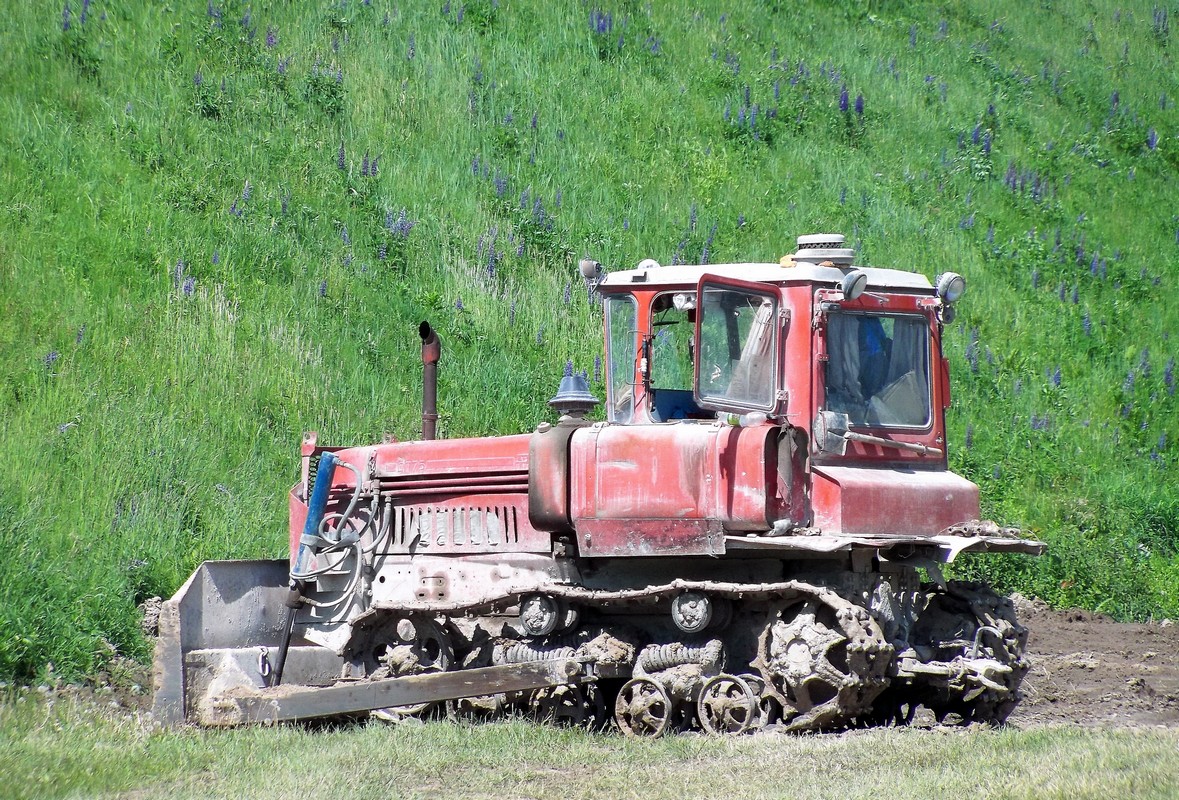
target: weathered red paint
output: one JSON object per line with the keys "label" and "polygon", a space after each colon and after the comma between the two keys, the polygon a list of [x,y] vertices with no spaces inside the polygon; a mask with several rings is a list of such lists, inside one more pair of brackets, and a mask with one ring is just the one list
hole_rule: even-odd
{"label": "weathered red paint", "polygon": [[812,469],[812,502],[814,513],[814,526],[829,534],[887,534],[936,535],[952,525],[979,519],[979,493],[977,485],[947,470],[928,471],[875,467],[823,466]]}

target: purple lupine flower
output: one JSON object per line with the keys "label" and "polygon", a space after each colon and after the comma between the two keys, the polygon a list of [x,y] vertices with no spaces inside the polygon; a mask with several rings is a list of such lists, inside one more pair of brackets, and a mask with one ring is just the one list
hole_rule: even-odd
{"label": "purple lupine flower", "polygon": [[346,155],[344,143],[345,142],[341,141],[337,157],[337,165],[339,170],[346,170]]}
{"label": "purple lupine flower", "polygon": [[410,35],[408,39],[407,52],[407,60],[414,60],[416,53],[415,39],[413,35]]}
{"label": "purple lupine flower", "polygon": [[272,27],[268,26],[265,39],[265,45],[268,49],[272,49],[277,45],[278,39],[276,30]]}
{"label": "purple lupine flower", "polygon": [[1065,302],[1066,296],[1066,284],[1063,282],[1061,282],[1058,288],[1058,298],[1061,303]]}
{"label": "purple lupine flower", "polygon": [[571,290],[572,286],[571,282],[568,282],[565,287],[562,298],[563,305],[568,305],[571,301]]}
{"label": "purple lupine flower", "polygon": [[862,116],[864,112],[864,99],[862,94],[857,94],[854,105],[854,109],[857,116]]}
{"label": "purple lupine flower", "polygon": [[989,129],[983,134],[983,141],[982,150],[984,155],[989,156],[991,152],[992,144],[992,135]]}
{"label": "purple lupine flower", "polygon": [[989,245],[994,245],[995,230],[994,225],[990,223],[986,236],[986,240]]}
{"label": "purple lupine flower", "polygon": [[350,245],[351,241],[346,224],[341,227],[341,238],[344,245]]}
{"label": "purple lupine flower", "polygon": [[1075,283],[1072,288],[1071,295],[1071,301],[1073,305],[1079,305],[1079,288]]}
{"label": "purple lupine flower", "polygon": [[1062,379],[1062,371],[1060,366],[1058,364],[1052,374],[1052,382],[1054,387],[1058,389],[1061,385]]}
{"label": "purple lupine flower", "polygon": [[194,82],[194,86],[199,87],[203,84],[203,77],[202,73],[198,70],[194,75],[193,82]]}
{"label": "purple lupine flower", "polygon": [[326,297],[327,291],[327,280],[325,279],[320,282],[318,289],[318,294],[320,298]]}
{"label": "purple lupine flower", "polygon": [[568,378],[573,377],[574,373],[574,368],[573,363],[571,359],[567,359],[564,368],[563,377]]}
{"label": "purple lupine flower", "polygon": [[965,434],[964,443],[967,450],[971,449],[973,444],[974,432],[973,424],[968,424]]}
{"label": "purple lupine flower", "polygon": [[971,141],[973,145],[979,145],[981,140],[981,123],[977,123],[972,131],[971,137]]}
{"label": "purple lupine flower", "polygon": [[1091,320],[1088,310],[1083,314],[1082,321],[1082,326],[1085,337],[1091,336]]}
{"label": "purple lupine flower", "polygon": [[1122,392],[1128,394],[1133,391],[1136,377],[1135,371],[1131,368],[1128,372],[1122,386]]}
{"label": "purple lupine flower", "polygon": [[1150,128],[1148,132],[1146,143],[1147,143],[1148,149],[1152,151],[1156,149],[1158,141],[1158,137],[1154,128]]}
{"label": "purple lupine flower", "polygon": [[387,243],[383,242],[378,246],[378,260],[383,261],[387,259]]}
{"label": "purple lupine flower", "polygon": [[538,113],[534,111],[532,115],[530,126],[532,130],[537,130],[538,124]]}
{"label": "purple lupine flower", "polygon": [[179,288],[182,282],[185,270],[185,262],[181,259],[178,260],[174,269],[173,278],[174,287]]}
{"label": "purple lupine flower", "polygon": [[55,350],[51,350],[41,359],[47,369],[51,369],[59,358],[59,353]]}
{"label": "purple lupine flower", "polygon": [[544,340],[543,338],[544,334],[544,325],[542,324],[538,329],[536,336],[536,345],[542,345]]}
{"label": "purple lupine flower", "polygon": [[243,202],[247,202],[251,199],[252,191],[253,187],[248,179],[246,179],[244,185],[241,198]]}
{"label": "purple lupine flower", "polygon": [[454,307],[457,311],[464,311],[464,305],[461,297],[458,297],[455,302]]}
{"label": "purple lupine flower", "polygon": [[68,0],[63,6],[62,21],[62,28],[63,32],[68,32],[71,27],[71,12]]}
{"label": "purple lupine flower", "polygon": [[849,97],[846,85],[843,85],[841,89],[839,97],[839,109],[841,113],[846,113],[849,108]]}
{"label": "purple lupine flower", "polygon": [[1173,357],[1169,359],[1164,371],[1164,383],[1166,387],[1168,395],[1171,396],[1175,394],[1175,381],[1174,374],[1175,358]]}
{"label": "purple lupine flower", "polygon": [[185,296],[192,296],[195,289],[195,278],[192,276],[187,276],[183,284],[182,291]]}
{"label": "purple lupine flower", "polygon": [[361,174],[362,177],[369,177],[369,166],[370,164],[368,151],[366,151],[362,159]]}
{"label": "purple lupine flower", "polygon": [[215,249],[212,255],[211,261],[213,265],[218,265],[220,262],[220,257],[219,250]]}
{"label": "purple lupine flower", "polygon": [[288,213],[290,197],[291,197],[289,190],[285,190],[281,198],[281,213],[284,217]]}
{"label": "purple lupine flower", "polygon": [[602,358],[600,354],[595,355],[593,373],[593,379],[595,383],[600,383],[602,376]]}
{"label": "purple lupine flower", "polygon": [[76,335],[75,342],[76,346],[81,344],[83,340],[85,333],[87,324],[83,323],[78,330]]}
{"label": "purple lupine flower", "polygon": [[1115,112],[1118,110],[1120,102],[1119,92],[1116,90],[1114,90],[1111,95],[1111,113]]}
{"label": "purple lupine flower", "polygon": [[1145,347],[1140,354],[1140,359],[1138,369],[1143,378],[1149,378],[1151,371],[1150,356],[1149,347]]}

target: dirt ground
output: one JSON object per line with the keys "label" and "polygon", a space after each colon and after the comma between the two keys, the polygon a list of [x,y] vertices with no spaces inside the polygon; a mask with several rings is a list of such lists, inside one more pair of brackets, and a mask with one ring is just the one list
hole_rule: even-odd
{"label": "dirt ground", "polygon": [[1030,630],[1029,651],[1032,667],[1023,684],[1024,700],[1009,717],[1009,724],[1022,729],[1043,725],[1069,724],[1093,727],[1160,727],[1179,728],[1179,623],[1117,623],[1101,615],[1079,610],[1053,611],[1041,602],[1015,598],[1020,621]]}

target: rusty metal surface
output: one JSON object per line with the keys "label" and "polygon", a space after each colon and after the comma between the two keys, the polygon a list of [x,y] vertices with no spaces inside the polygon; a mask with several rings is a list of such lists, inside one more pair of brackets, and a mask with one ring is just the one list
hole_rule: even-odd
{"label": "rusty metal surface", "polygon": [[200,722],[206,726],[222,726],[299,720],[354,713],[389,707],[405,706],[491,694],[539,689],[578,682],[591,674],[583,663],[575,660],[552,660],[359,682],[327,687],[282,687],[250,691],[242,690],[211,700]]}

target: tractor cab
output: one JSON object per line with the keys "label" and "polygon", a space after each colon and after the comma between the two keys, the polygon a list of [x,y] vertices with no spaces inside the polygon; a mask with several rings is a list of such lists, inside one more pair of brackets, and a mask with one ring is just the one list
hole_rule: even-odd
{"label": "tractor cab", "polygon": [[844,248],[841,235],[800,236],[798,251],[775,264],[662,267],[649,259],[635,269],[606,276],[598,286],[604,298],[607,339],[607,419],[616,424],[672,423],[735,418],[743,424],[767,421],[794,426],[811,434],[811,453],[818,461],[873,460],[944,462],[944,407],[949,405],[948,371],[940,352],[941,329],[965,285],[960,277],[949,272],[934,286],[920,273],[853,266],[854,251]]}

